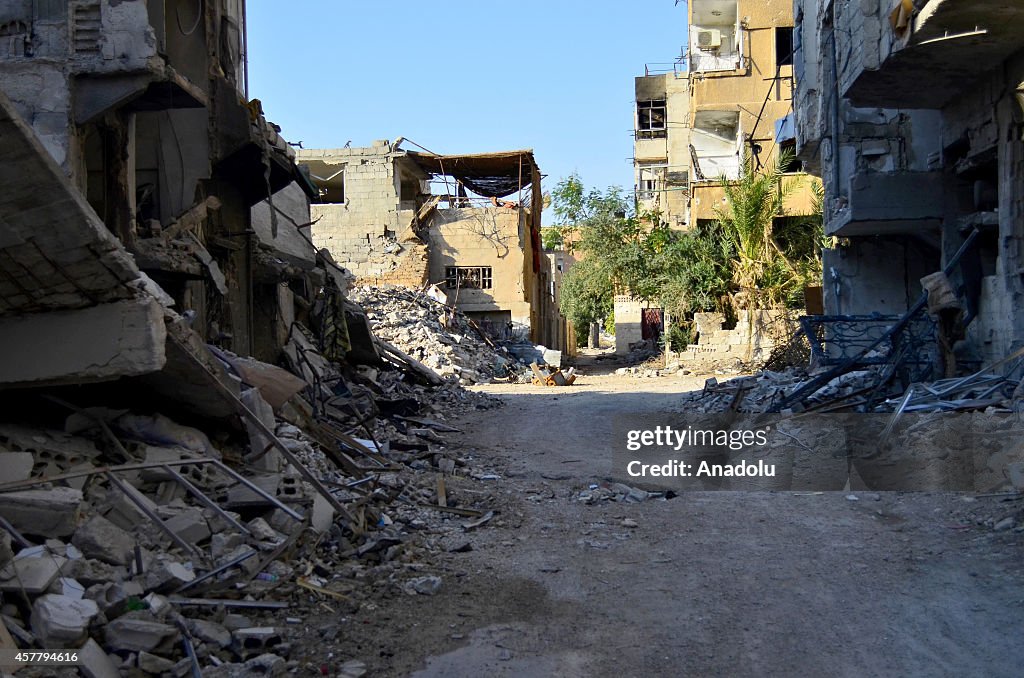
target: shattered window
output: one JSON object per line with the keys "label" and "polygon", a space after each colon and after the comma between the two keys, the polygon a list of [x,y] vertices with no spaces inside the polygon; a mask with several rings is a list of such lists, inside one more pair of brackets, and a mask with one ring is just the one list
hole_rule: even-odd
{"label": "shattered window", "polygon": [[492,267],[446,267],[446,287],[449,289],[461,289],[465,288],[476,289],[492,289]]}
{"label": "shattered window", "polygon": [[663,98],[659,100],[646,100],[637,102],[638,118],[637,130],[639,138],[665,138],[667,130],[666,121],[667,117],[666,102]]}

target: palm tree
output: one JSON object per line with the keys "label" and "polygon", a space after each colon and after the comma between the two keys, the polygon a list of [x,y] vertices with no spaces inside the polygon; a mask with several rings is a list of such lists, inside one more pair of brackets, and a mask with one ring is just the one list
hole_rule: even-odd
{"label": "palm tree", "polygon": [[800,278],[797,269],[782,250],[775,238],[773,218],[784,215],[784,202],[794,186],[783,183],[784,169],[793,159],[790,153],[782,152],[777,155],[774,163],[760,171],[755,169],[749,153],[745,153],[742,172],[738,181],[720,177],[727,204],[715,211],[726,237],[731,241],[736,254],[732,274],[735,291],[732,301],[736,309],[752,309],[782,306],[788,294]]}

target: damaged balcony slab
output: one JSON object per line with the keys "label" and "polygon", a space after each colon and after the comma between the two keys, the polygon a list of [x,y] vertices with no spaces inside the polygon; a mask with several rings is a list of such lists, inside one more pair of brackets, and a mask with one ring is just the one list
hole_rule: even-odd
{"label": "damaged balcony slab", "polygon": [[[6,317],[0,318],[0,336],[4,337],[5,350],[0,353],[0,386],[63,384],[99,381],[154,372],[164,367],[166,334],[162,307],[155,299],[124,301],[82,309]],[[69,350],[67,331],[71,327],[75,328],[74,346]]]}
{"label": "damaged balcony slab", "polygon": [[1024,28],[1024,4],[1002,0],[976,0],[972,2],[960,2],[956,0],[929,0],[912,19],[908,28],[902,28],[894,10],[889,14],[893,3],[882,3],[877,16],[867,15],[876,27],[873,35],[866,38],[859,49],[870,51],[879,62],[876,68],[863,68],[843,94],[858,106],[867,107],[874,106],[918,108],[941,108],[1020,49],[1020,36]]}
{"label": "damaged balcony slab", "polygon": [[132,258],[104,225],[83,196],[71,183],[5,95],[0,91],[0,153],[5,160],[0,165],[0,184],[5,188],[0,194],[0,315],[91,306],[139,296],[133,285],[139,278],[139,272]]}
{"label": "damaged balcony slab", "polygon": [[164,110],[170,108],[202,108],[207,106],[208,98],[201,88],[192,83],[169,67],[163,65],[138,72],[80,76],[75,80],[74,93],[74,109],[75,123],[81,125],[93,121],[108,111],[127,106],[130,111]]}
{"label": "damaged balcony slab", "polygon": [[850,205],[829,223],[829,234],[845,237],[886,233],[912,233],[938,228],[944,215],[941,199],[944,186],[942,172],[905,172],[883,173],[859,172],[850,177],[849,187]]}

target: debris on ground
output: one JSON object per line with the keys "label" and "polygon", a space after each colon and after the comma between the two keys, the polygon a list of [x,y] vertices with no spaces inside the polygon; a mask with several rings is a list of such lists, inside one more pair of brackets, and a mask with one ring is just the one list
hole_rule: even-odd
{"label": "debris on ground", "polygon": [[351,299],[364,308],[375,335],[405,356],[421,363],[442,378],[453,379],[464,385],[490,382],[495,379],[506,379],[521,383],[529,381],[530,361],[560,367],[562,353],[528,343],[499,342],[493,339],[471,319],[448,303],[443,291],[432,285],[427,291],[395,287],[362,287],[351,291]]}
{"label": "debris on ground", "polygon": [[[324,613],[351,613],[383,594],[439,595],[443,579],[429,572],[430,554],[447,552],[455,540],[466,551],[465,531],[486,525],[496,513],[492,491],[472,488],[499,476],[472,469],[472,450],[456,453],[447,448],[447,435],[460,432],[446,420],[469,410],[497,407],[499,400],[463,389],[466,371],[486,375],[482,362],[499,355],[454,314],[463,341],[424,311],[420,325],[451,341],[444,356],[467,361],[461,378],[426,379],[422,370],[404,361],[374,360],[373,335],[358,340],[350,329],[348,360],[328,360],[323,333],[294,322],[279,367],[206,345],[208,359],[227,374],[235,390],[212,377],[208,387],[234,406],[236,416],[187,417],[173,399],[106,400],[104,390],[37,390],[23,398],[27,424],[0,424],[0,457],[6,472],[0,487],[0,586],[4,625],[18,648],[79,649],[86,675],[271,675],[325,670],[322,647],[302,645],[301,620]],[[328,670],[360,676],[358,658],[345,657]]]}
{"label": "debris on ground", "polygon": [[534,362],[530,366],[533,376],[532,383],[537,386],[570,386],[575,382],[577,375],[574,368],[569,368],[564,374],[560,369],[547,366],[543,368]]}

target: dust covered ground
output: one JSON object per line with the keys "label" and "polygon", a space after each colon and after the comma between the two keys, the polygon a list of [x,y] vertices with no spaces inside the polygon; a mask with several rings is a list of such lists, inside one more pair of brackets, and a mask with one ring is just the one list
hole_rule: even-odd
{"label": "dust covered ground", "polygon": [[608,442],[615,417],[627,411],[648,418],[679,410],[682,393],[702,387],[704,376],[639,378],[611,374],[617,365],[582,361],[584,376],[571,388],[554,389],[522,385],[490,385],[476,388],[503,398],[505,407],[469,413],[456,423],[464,432],[450,437],[475,461],[475,472],[501,477],[450,486],[453,497],[474,492],[494,505],[495,517],[485,526],[464,532],[435,562],[422,564],[425,573],[440,575],[444,583],[436,595],[410,595],[395,587],[383,587],[372,603],[307,620],[309,636],[365,663],[370,675],[465,676],[776,676],[809,675],[865,676],[948,675],[1018,676],[1024,661],[1024,533],[1005,524],[1021,525],[1023,501],[1003,496],[979,497],[951,493],[799,492],[684,492],[670,500],[582,503],[578,494],[608,478],[611,466]]}

